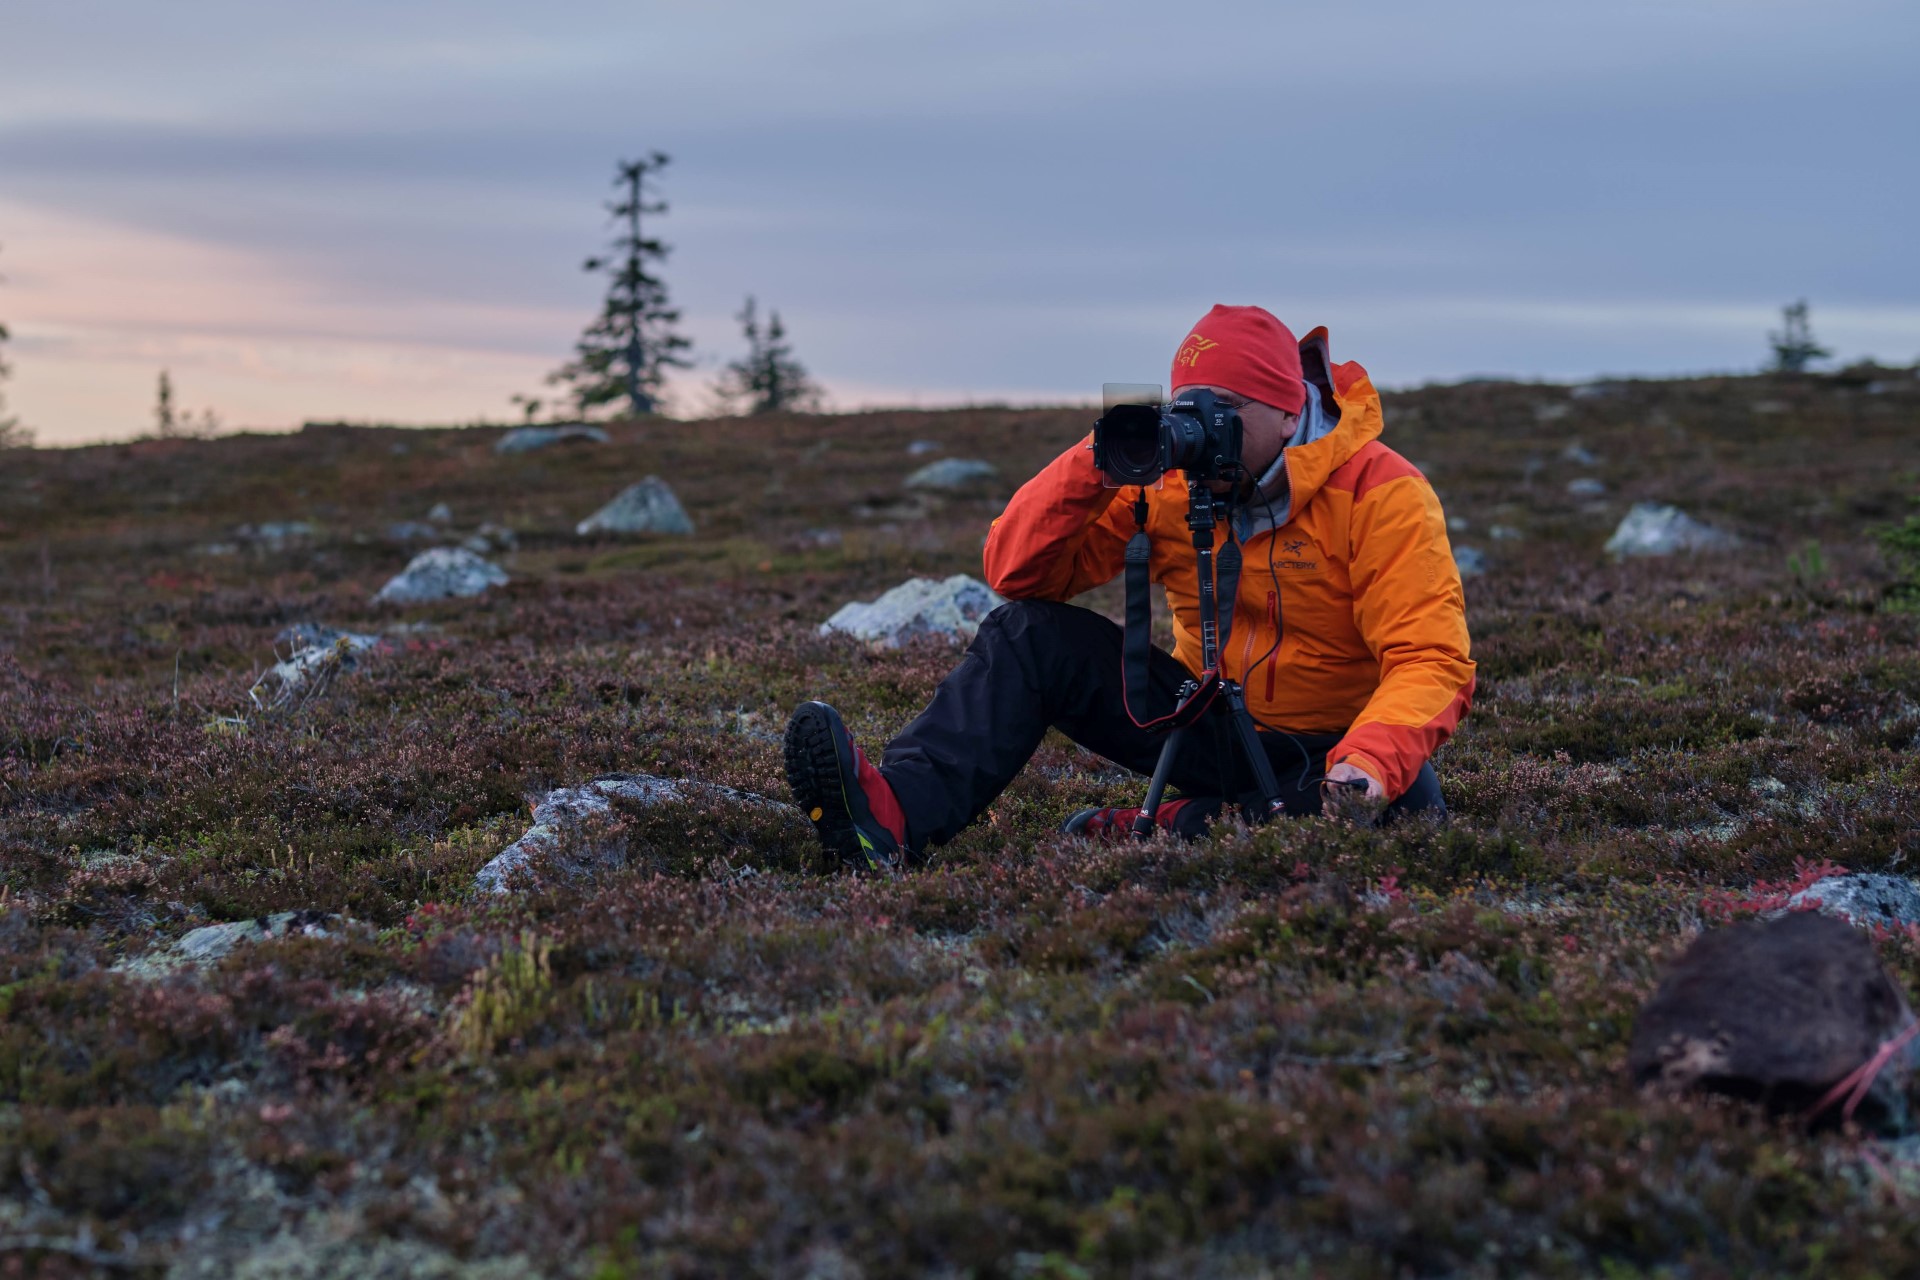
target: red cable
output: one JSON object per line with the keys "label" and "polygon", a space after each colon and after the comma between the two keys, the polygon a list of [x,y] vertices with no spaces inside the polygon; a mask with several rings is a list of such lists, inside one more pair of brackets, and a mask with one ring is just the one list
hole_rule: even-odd
{"label": "red cable", "polygon": [[1867,1061],[1837,1083],[1807,1112],[1806,1118],[1810,1123],[1843,1095],[1848,1095],[1842,1110],[1842,1121],[1851,1119],[1880,1072],[1898,1051],[1920,1033],[1920,1019],[1908,1025],[1900,1034],[1883,1042]]}

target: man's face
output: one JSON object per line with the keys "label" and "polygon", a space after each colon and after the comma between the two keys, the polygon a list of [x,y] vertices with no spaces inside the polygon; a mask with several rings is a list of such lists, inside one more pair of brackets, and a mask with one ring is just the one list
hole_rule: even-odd
{"label": "man's face", "polygon": [[1238,395],[1220,387],[1197,385],[1176,387],[1173,396],[1177,399],[1198,390],[1210,390],[1221,402],[1238,409],[1244,425],[1242,463],[1255,478],[1264,473],[1299,428],[1299,418],[1276,407]]}

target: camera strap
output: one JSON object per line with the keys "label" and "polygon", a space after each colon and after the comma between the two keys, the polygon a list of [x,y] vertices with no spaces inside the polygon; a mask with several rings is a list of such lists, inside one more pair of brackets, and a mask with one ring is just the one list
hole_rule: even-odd
{"label": "camera strap", "polygon": [[[1172,712],[1158,718],[1135,708],[1135,690],[1144,695],[1149,688],[1152,641],[1150,564],[1152,544],[1146,528],[1148,506],[1144,487],[1132,505],[1136,528],[1125,549],[1125,621],[1123,633],[1123,707],[1136,727],[1152,731],[1181,729],[1198,721],[1211,707],[1220,687],[1217,670],[1203,673],[1186,697],[1178,700]],[[1223,550],[1218,580],[1228,602],[1222,616],[1222,653],[1231,618],[1231,592],[1237,589],[1240,559],[1229,528],[1229,547],[1235,548],[1230,561]]]}

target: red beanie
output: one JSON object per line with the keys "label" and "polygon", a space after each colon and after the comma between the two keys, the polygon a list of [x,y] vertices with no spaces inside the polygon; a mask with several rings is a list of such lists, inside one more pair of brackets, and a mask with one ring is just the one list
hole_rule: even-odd
{"label": "red beanie", "polygon": [[1173,360],[1170,389],[1185,386],[1213,386],[1297,414],[1304,406],[1305,397],[1298,343],[1292,332],[1272,314],[1260,307],[1216,304],[1193,328],[1180,345]]}

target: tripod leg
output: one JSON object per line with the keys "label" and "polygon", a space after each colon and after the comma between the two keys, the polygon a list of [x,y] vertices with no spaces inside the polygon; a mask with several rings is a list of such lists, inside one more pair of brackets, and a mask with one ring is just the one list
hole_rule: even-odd
{"label": "tripod leg", "polygon": [[[1186,733],[1183,726],[1170,732],[1164,744],[1151,779],[1147,793],[1132,828],[1132,834],[1143,838],[1151,834],[1155,826],[1155,818],[1161,803],[1175,755]],[[1273,791],[1277,795],[1277,784]]]}
{"label": "tripod leg", "polygon": [[1280,814],[1283,809],[1281,790],[1270,761],[1258,737],[1257,729],[1239,686],[1233,682],[1225,681],[1227,700],[1237,740],[1252,772],[1260,799],[1251,816],[1255,822],[1264,822]]}

